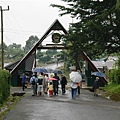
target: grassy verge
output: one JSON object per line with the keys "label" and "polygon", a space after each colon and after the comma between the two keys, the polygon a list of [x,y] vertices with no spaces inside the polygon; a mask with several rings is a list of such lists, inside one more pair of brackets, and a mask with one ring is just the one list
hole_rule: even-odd
{"label": "grassy verge", "polygon": [[3,118],[3,115],[4,117],[6,113],[7,115],[7,112],[11,110],[14,106],[15,104],[16,106],[16,104],[21,98],[21,96],[13,96],[15,97],[11,96],[10,96],[7,101],[6,101],[1,105],[0,106],[0,120],[4,119]]}
{"label": "grassy verge", "polygon": [[120,101],[120,85],[113,83],[110,84],[104,87],[106,88],[102,89],[104,90],[104,94],[103,95],[104,97],[108,97],[112,100],[116,101]]}

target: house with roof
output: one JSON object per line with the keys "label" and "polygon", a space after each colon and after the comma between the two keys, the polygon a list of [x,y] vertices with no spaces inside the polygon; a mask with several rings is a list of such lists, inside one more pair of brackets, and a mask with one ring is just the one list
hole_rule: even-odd
{"label": "house with roof", "polygon": [[[13,86],[21,86],[22,84],[21,80],[22,81],[21,77],[22,79],[22,74],[24,73],[28,74],[28,76],[32,74],[32,69],[34,65],[34,56],[36,55],[32,54],[21,66],[16,73],[12,76],[11,81],[10,85],[11,84]],[[10,73],[14,68],[20,61],[19,59],[18,61],[11,63],[5,66],[5,69],[9,71]]]}

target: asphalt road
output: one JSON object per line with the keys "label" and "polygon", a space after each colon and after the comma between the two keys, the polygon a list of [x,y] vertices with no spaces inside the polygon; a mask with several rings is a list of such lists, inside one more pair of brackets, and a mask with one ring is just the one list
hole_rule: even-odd
{"label": "asphalt road", "polygon": [[[46,95],[47,96],[38,96],[40,97],[34,96],[30,96],[33,94],[32,93],[31,89],[27,89],[26,92],[25,96],[21,99],[9,113],[5,116],[3,120],[120,120],[120,102],[116,102],[100,97],[102,96],[96,97],[94,97],[92,92],[88,91],[90,90],[82,89],[81,91],[81,95],[75,99],[71,99],[71,93],[70,89],[67,91],[65,95],[62,95],[60,89],[58,96],[50,97]],[[22,89],[20,88],[11,88],[11,92],[22,92]]]}

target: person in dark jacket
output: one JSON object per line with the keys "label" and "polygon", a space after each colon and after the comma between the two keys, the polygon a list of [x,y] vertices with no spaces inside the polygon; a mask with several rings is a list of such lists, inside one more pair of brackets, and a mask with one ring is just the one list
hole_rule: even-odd
{"label": "person in dark jacket", "polygon": [[54,95],[58,94],[58,89],[59,81],[60,79],[58,75],[57,77],[57,73],[54,73],[53,79],[54,78],[58,80],[53,80],[53,91]]}
{"label": "person in dark jacket", "polygon": [[23,73],[22,78],[22,87],[23,91],[24,91],[26,87],[25,86],[27,77],[26,77],[25,73]]}
{"label": "person in dark jacket", "polygon": [[98,96],[99,88],[99,77],[96,77],[96,78],[93,85],[94,95],[94,96]]}
{"label": "person in dark jacket", "polygon": [[67,84],[67,80],[65,76],[63,75],[62,74],[61,81],[62,94],[65,94],[66,90],[65,87]]}

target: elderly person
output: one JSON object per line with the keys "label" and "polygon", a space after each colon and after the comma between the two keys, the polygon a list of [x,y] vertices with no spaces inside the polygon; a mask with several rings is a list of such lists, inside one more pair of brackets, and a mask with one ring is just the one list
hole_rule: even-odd
{"label": "elderly person", "polygon": [[94,96],[98,96],[99,88],[99,77],[96,77],[96,78],[93,85],[94,95]]}

